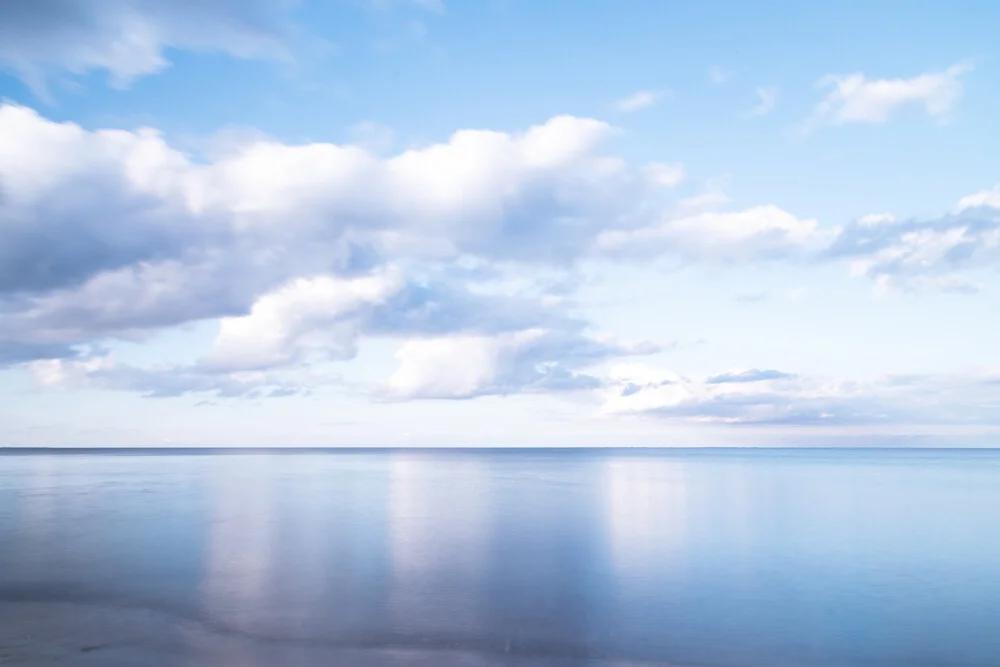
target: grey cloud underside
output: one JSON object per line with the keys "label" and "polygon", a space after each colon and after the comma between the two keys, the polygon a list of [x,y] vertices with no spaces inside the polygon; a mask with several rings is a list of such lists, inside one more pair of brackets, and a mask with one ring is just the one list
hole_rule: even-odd
{"label": "grey cloud underside", "polygon": [[[347,276],[353,275],[368,261],[359,262],[353,249],[330,248],[328,256],[314,263],[304,258],[297,264],[294,257],[280,257],[266,261],[256,261],[237,250],[229,252],[220,246],[184,253],[177,258],[154,261],[143,261],[96,273],[81,285],[49,290],[28,290],[22,285],[18,291],[5,297],[0,294],[0,360],[3,348],[22,351],[8,355],[8,363],[48,357],[43,348],[28,344],[41,341],[67,348],[101,339],[143,337],[161,329],[196,321],[246,314],[257,297],[297,274],[295,268],[333,270]],[[419,321],[421,314],[404,308],[404,312],[383,316],[383,328],[389,327],[394,319]],[[433,307],[439,301],[426,297],[424,307]],[[452,317],[461,317],[461,312],[453,312]]]}
{"label": "grey cloud underside", "polygon": [[191,225],[188,216],[170,210],[161,199],[128,192],[114,175],[101,173],[79,174],[63,181],[57,192],[22,205],[5,192],[5,180],[0,172],[0,294],[14,292],[39,292],[79,285],[100,272],[179,256],[188,248],[205,244],[205,229]]}
{"label": "grey cloud underside", "polygon": [[761,394],[753,397],[729,398],[718,398],[694,405],[657,408],[646,413],[654,416],[705,419],[727,423],[769,425],[834,425],[893,423],[910,420],[912,414],[897,405],[884,405],[870,399],[837,400],[797,399],[785,396]]}
{"label": "grey cloud underside", "polygon": [[310,394],[311,387],[300,378],[271,375],[243,380],[230,376],[208,372],[195,368],[168,368],[152,370],[125,366],[120,366],[110,369],[97,371],[88,375],[88,385],[103,389],[132,392],[151,398],[163,398],[194,394],[207,393],[222,398],[277,398]]}
{"label": "grey cloud underside", "polygon": [[751,369],[746,371],[738,372],[724,373],[712,376],[707,379],[708,384],[736,383],[747,382],[756,382],[764,380],[786,379],[795,377],[794,375],[775,370],[765,370]]}
{"label": "grey cloud underside", "polygon": [[29,361],[41,359],[64,359],[78,357],[80,352],[72,346],[55,343],[20,341],[0,341],[0,369]]}
{"label": "grey cloud underside", "polygon": [[119,0],[33,0],[25,2],[13,1],[0,3],[0,65],[18,73],[44,95],[44,77],[50,72],[66,71],[80,73],[90,70],[106,70],[115,85],[124,86],[137,77],[154,73],[168,66],[164,53],[166,48],[175,47],[199,51],[219,51],[246,58],[287,58],[293,29],[289,19],[289,12],[299,3],[294,0]]}
{"label": "grey cloud underside", "polygon": [[[505,296],[472,298],[451,287],[405,286],[399,301],[368,306],[347,316],[343,321],[326,321],[322,331],[339,333],[340,339],[326,344],[322,360],[295,354],[279,362],[235,367],[206,358],[190,366],[142,369],[112,362],[89,367],[90,362],[108,360],[100,354],[79,354],[66,348],[58,348],[60,355],[45,354],[48,349],[37,350],[40,358],[69,357],[58,363],[82,386],[140,393],[149,397],[167,397],[195,393],[209,393],[224,397],[280,397],[309,392],[314,387],[326,385],[335,379],[309,372],[313,362],[350,359],[356,354],[359,340],[368,336],[415,338],[442,336],[490,336],[515,333],[544,324],[548,332],[530,344],[501,354],[496,376],[473,391],[460,395],[420,391],[388,397],[393,399],[436,398],[461,399],[489,395],[574,391],[599,388],[603,381],[580,371],[611,358],[655,353],[662,348],[650,342],[629,347],[588,337],[586,322],[555,311],[544,314],[531,299]],[[459,355],[446,361],[451,364],[466,363]],[[25,357],[36,350],[25,350]]]}
{"label": "grey cloud underside", "polygon": [[535,344],[517,353],[513,358],[508,370],[491,386],[485,388],[477,395],[520,393],[526,391],[572,391],[597,389],[604,385],[604,380],[581,371],[605,360],[631,355],[652,354],[660,350],[659,346],[649,343],[633,348],[624,347],[618,344],[596,341],[574,332],[545,336]]}
{"label": "grey cloud underside", "polygon": [[725,390],[717,375],[701,381],[683,378],[637,382],[621,379],[611,386],[610,412],[651,416],[657,418],[705,421],[725,424],[794,425],[954,424],[991,425],[1000,424],[1000,384],[991,376],[937,376],[933,375],[889,376],[863,382],[838,382],[777,372],[748,371],[739,381],[739,390]]}
{"label": "grey cloud underside", "polygon": [[[589,337],[581,330],[569,328],[563,330],[551,330],[539,335],[501,345],[496,349],[497,371],[475,385],[458,389],[447,384],[429,382],[421,386],[398,389],[388,395],[391,399],[469,399],[481,396],[582,391],[598,389],[604,385],[604,380],[588,373],[587,369],[606,360],[629,356],[642,356],[662,351],[663,346],[649,342],[636,345],[625,345],[611,341],[600,341]],[[448,364],[476,363],[473,353],[470,359],[457,358],[436,360]]]}
{"label": "grey cloud underside", "polygon": [[[855,221],[845,225],[823,254],[824,260],[856,260],[863,274],[874,279],[882,277],[904,286],[915,280],[951,275],[956,277],[970,270],[996,267],[1000,261],[1000,209],[988,206],[978,206],[935,219],[925,220],[916,219],[870,223]],[[944,282],[937,285],[942,289],[957,291],[975,291],[963,282]]]}
{"label": "grey cloud underside", "polygon": [[493,334],[520,330],[533,327],[542,327],[579,332],[588,325],[584,320],[570,316],[561,308],[546,307],[536,298],[512,295],[475,293],[444,280],[436,284],[410,283],[384,303],[373,308],[365,324],[365,331],[373,335],[411,335],[430,336],[457,333]]}

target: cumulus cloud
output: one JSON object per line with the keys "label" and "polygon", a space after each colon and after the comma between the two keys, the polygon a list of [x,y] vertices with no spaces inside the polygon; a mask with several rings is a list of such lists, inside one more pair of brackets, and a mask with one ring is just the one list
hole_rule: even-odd
{"label": "cumulus cloud", "polygon": [[[934,289],[970,293],[979,289],[965,276],[968,272],[996,265],[1000,258],[1000,209],[984,205],[960,208],[958,212],[935,219],[925,220],[916,219],[898,220],[889,214],[865,216],[842,227],[826,251],[826,257],[850,261],[852,275],[871,278],[880,290],[900,289]],[[989,197],[974,196],[962,200],[966,203],[986,204]]]}
{"label": "cumulus cloud", "polygon": [[191,167],[184,157],[168,147],[157,132],[150,130],[88,132],[72,124],[50,123],[24,107],[2,105],[0,111],[0,291],[41,290],[77,284],[98,272],[182,254],[190,243],[202,244],[210,235],[224,233],[209,216],[197,224],[174,194],[180,184],[174,176]]}
{"label": "cumulus cloud", "polygon": [[601,121],[560,116],[518,135],[468,129],[453,134],[449,141],[382,159],[358,148],[321,144],[292,146],[261,142],[203,172],[197,191],[188,191],[200,208],[220,208],[234,213],[245,228],[270,235],[280,223],[295,222],[284,231],[301,236],[332,236],[350,227],[368,232],[387,250],[423,251],[429,255],[454,256],[465,253],[517,259],[571,257],[585,241],[607,205],[616,204],[627,175],[622,161],[598,154],[595,149],[611,134],[611,127]]}
{"label": "cumulus cloud", "polygon": [[996,209],[1000,209],[1000,184],[999,184],[990,189],[981,191],[965,197],[960,200],[958,207],[959,211],[981,207],[987,207]]}
{"label": "cumulus cloud", "polygon": [[[729,211],[717,190],[678,203],[671,212],[658,199],[685,176],[681,165],[661,163],[633,166],[602,150],[615,129],[597,120],[561,116],[517,133],[462,129],[441,142],[382,157],[359,146],[320,143],[291,146],[254,135],[209,160],[194,160],[151,129],[89,131],[73,124],[50,122],[25,107],[3,105],[0,118],[0,365],[46,360],[109,388],[168,386],[238,394],[261,390],[289,391],[280,373],[306,373],[314,363],[350,359],[365,336],[401,340],[400,367],[385,391],[393,397],[456,397],[589,387],[601,382],[586,369],[598,362],[635,353],[634,348],[589,337],[586,324],[558,297],[482,289],[502,265],[518,276],[564,271],[580,258],[670,256],[688,261],[725,262],[817,257],[844,260],[880,284],[905,285],[925,280],[943,290],[973,291],[963,272],[996,262],[1000,227],[993,190],[966,198],[955,213],[935,221],[899,221],[889,216],[868,216],[834,231],[772,205]],[[211,349],[193,366],[161,369],[91,368],[87,346],[115,339],[139,340],[164,327],[217,318],[221,327]],[[460,376],[434,361],[449,348],[471,360]]]}
{"label": "cumulus cloud", "polygon": [[397,352],[398,368],[388,382],[387,392],[389,396],[399,398],[459,399],[494,394],[595,389],[602,385],[599,379],[579,371],[609,358],[637,354],[648,354],[659,351],[660,347],[651,343],[630,346],[588,337],[577,331],[554,331],[536,328],[491,336],[451,336],[407,341]]}
{"label": "cumulus cloud", "polygon": [[603,413],[609,415],[644,415],[662,418],[729,424],[803,424],[826,425],[896,423],[924,424],[939,423],[997,423],[997,410],[1000,406],[1000,384],[995,376],[888,376],[860,381],[795,375],[773,370],[733,371],[705,378],[687,377],[668,370],[638,365],[625,364],[614,367],[604,391]]}
{"label": "cumulus cloud", "polygon": [[33,0],[29,2],[0,2],[0,65],[16,72],[39,92],[44,92],[46,75],[54,71],[66,71],[77,74],[99,69],[109,73],[113,86],[126,86],[135,78],[157,72],[169,66],[164,51],[169,48],[224,52],[240,58],[289,59],[288,38],[290,33],[289,14],[298,0],[210,0],[171,2],[152,0]]}
{"label": "cumulus cloud", "polygon": [[614,255],[657,255],[667,253],[701,261],[735,261],[795,256],[820,249],[826,235],[820,229],[816,220],[799,218],[775,206],[761,206],[739,211],[728,212],[706,211],[690,215],[668,216],[655,225],[626,230],[606,230],[597,235],[596,246],[598,252]]}
{"label": "cumulus cloud", "polygon": [[455,285],[454,276],[443,276],[434,282],[420,281],[406,277],[398,267],[386,267],[369,274],[355,277],[317,276],[294,279],[257,299],[247,315],[222,319],[211,351],[203,361],[205,367],[217,370],[258,370],[330,360],[350,359],[355,355],[357,343],[362,336],[405,338],[414,336],[435,337],[452,335],[486,337],[511,334],[533,326],[549,327],[550,332],[574,333],[582,329],[586,323],[569,315],[550,299],[528,295],[487,293]]}
{"label": "cumulus cloud", "polygon": [[[88,388],[135,392],[151,397],[169,397],[202,392],[223,397],[269,397],[304,393],[335,380],[318,371],[316,361],[353,357],[355,343],[368,322],[356,312],[350,317],[345,311],[358,311],[362,303],[384,301],[383,284],[378,279],[362,284],[332,286],[297,284],[275,296],[285,297],[284,309],[289,321],[266,321],[267,317],[282,309],[264,297],[266,308],[255,308],[249,317],[223,323],[210,355],[192,365],[143,368],[118,363],[110,353],[89,352],[66,358],[49,358],[28,362],[27,367],[41,386],[66,389]],[[655,343],[628,345],[583,334],[583,323],[564,320],[562,329],[523,329],[486,334],[481,322],[449,334],[405,339],[397,354],[399,366],[379,395],[392,400],[431,399],[462,399],[493,394],[534,393],[591,390],[601,387],[601,380],[580,370],[612,358],[655,353],[663,348]],[[422,333],[418,330],[392,332],[395,337]],[[317,308],[321,301],[333,305],[330,313]],[[257,317],[261,330],[251,330],[252,319]],[[310,359],[303,354],[308,350],[318,353]],[[308,315],[323,319],[306,322]]]}
{"label": "cumulus cloud", "polygon": [[942,71],[925,73],[908,79],[870,79],[862,73],[843,75],[828,75],[817,82],[818,87],[831,90],[818,105],[806,127],[822,124],[840,125],[851,123],[884,123],[898,109],[911,105],[922,107],[927,116],[945,121],[963,92],[962,76],[971,70],[971,64],[959,63]]}
{"label": "cumulus cloud", "polygon": [[154,129],[89,131],[71,123],[51,123],[25,107],[2,105],[0,111],[0,343],[7,348],[4,359],[116,335],[203,319],[246,314],[257,298],[296,277],[359,275],[396,260],[448,263],[466,257],[533,262],[568,261],[587,250],[597,229],[610,222],[635,190],[650,186],[639,172],[596,150],[612,131],[604,122],[563,116],[518,134],[471,130],[456,132],[448,141],[382,158],[358,147],[321,144],[291,146],[256,137],[207,163],[198,163],[171,146]]}
{"label": "cumulus cloud", "polygon": [[402,288],[403,279],[397,272],[385,271],[368,276],[344,279],[328,276],[295,279],[288,284],[259,298],[246,316],[225,318],[220,323],[220,329],[205,363],[212,368],[231,370],[257,370],[321,360],[352,358],[356,352],[355,345],[368,312],[382,304]]}
{"label": "cumulus cloud", "polygon": [[651,107],[661,100],[664,95],[663,91],[649,90],[641,90],[616,101],[615,105],[618,110],[624,112],[632,112]]}
{"label": "cumulus cloud", "polygon": [[[564,323],[536,300],[484,296],[443,281],[424,283],[407,274],[419,266],[454,267],[466,260],[485,266],[506,261],[539,268],[564,267],[593,253],[665,252],[692,259],[779,255],[805,243],[814,225],[772,207],[722,214],[683,206],[663,224],[648,224],[656,191],[676,186],[685,176],[682,166],[665,162],[634,167],[600,150],[615,130],[601,121],[561,115],[519,133],[461,130],[442,142],[383,157],[357,146],[322,143],[287,145],[252,134],[207,160],[196,160],[176,148],[154,129],[90,131],[71,123],[52,123],[26,107],[4,105],[0,109],[0,359],[7,363],[47,357],[71,359],[80,345],[116,338],[137,339],[155,330],[198,320],[224,318],[222,345],[205,359],[220,365],[263,367],[308,358],[346,358],[360,335],[448,335],[471,332],[489,335],[537,327],[565,331]],[[341,291],[383,280],[385,303],[362,299],[344,306]]]}

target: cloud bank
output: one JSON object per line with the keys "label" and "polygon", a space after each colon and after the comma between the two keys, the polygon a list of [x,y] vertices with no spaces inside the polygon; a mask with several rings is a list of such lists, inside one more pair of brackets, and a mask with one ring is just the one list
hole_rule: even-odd
{"label": "cloud bank", "polygon": [[[965,197],[953,212],[934,220],[904,220],[870,215],[837,228],[769,204],[728,211],[719,192],[675,201],[670,193],[685,182],[684,165],[668,162],[631,164],[611,151],[617,129],[600,120],[561,115],[518,132],[461,129],[442,141],[386,156],[362,145],[290,144],[251,137],[212,160],[196,159],[173,146],[156,129],[94,130],[47,120],[27,107],[0,105],[0,366],[25,365],[43,386],[97,388],[168,397],[191,393],[257,397],[293,395],[341,381],[331,365],[353,359],[368,338],[390,340],[397,346],[395,370],[378,386],[368,388],[377,400],[458,400],[523,393],[588,393],[603,396],[606,414],[642,414],[730,423],[820,423],[913,418],[907,404],[930,406],[932,392],[962,402],[966,389],[994,386],[982,378],[853,381],[807,378],[775,370],[733,371],[692,379],[633,366],[604,371],[623,358],[656,354],[666,349],[659,342],[623,342],[598,333],[576,310],[571,298],[541,276],[564,273],[585,262],[633,262],[665,258],[710,265],[768,261],[843,262],[881,288],[975,291],[974,272],[996,266],[1000,244],[1000,209],[995,188]],[[211,346],[193,364],[139,368],[118,361],[103,349],[112,340],[142,340],[163,329],[198,321],[219,323]],[[957,411],[933,418],[985,419],[982,413]]]}

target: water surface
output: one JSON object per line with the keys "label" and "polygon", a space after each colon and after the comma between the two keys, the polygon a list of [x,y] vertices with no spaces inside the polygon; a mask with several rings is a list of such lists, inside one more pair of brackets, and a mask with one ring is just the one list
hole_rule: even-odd
{"label": "water surface", "polygon": [[682,665],[713,667],[849,666],[1000,666],[1000,452],[827,450],[382,451],[197,453],[163,452],[0,453],[0,665],[304,666],[585,666]]}

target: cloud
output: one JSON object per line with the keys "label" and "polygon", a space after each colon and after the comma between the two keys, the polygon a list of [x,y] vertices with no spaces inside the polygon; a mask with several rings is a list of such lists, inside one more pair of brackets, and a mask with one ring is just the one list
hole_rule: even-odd
{"label": "cloud", "polygon": [[710,81],[714,84],[723,84],[729,81],[732,77],[732,72],[720,66],[711,66],[708,70],[708,76]]}
{"label": "cloud", "polygon": [[[995,265],[1000,251],[1000,213],[993,189],[963,199],[957,211],[939,219],[899,221],[882,213],[831,230],[773,205],[723,211],[726,197],[716,190],[680,201],[671,209],[660,200],[685,177],[682,166],[665,162],[634,166],[602,150],[616,130],[599,120],[560,116],[517,133],[461,129],[443,141],[382,157],[355,145],[320,143],[289,145],[254,135],[198,162],[171,145],[154,129],[89,131],[73,124],[52,122],[23,107],[0,107],[0,365],[49,360],[110,388],[137,387],[149,394],[183,390],[225,392],[290,391],[289,375],[353,357],[361,341],[373,337],[400,342],[400,370],[386,390],[391,397],[460,397],[594,386],[589,366],[636,350],[592,337],[563,294],[540,288],[544,280],[562,280],[578,260],[671,257],[687,262],[747,262],[765,260],[845,261],[883,288],[929,288],[970,293],[979,287],[969,272]],[[191,366],[137,369],[122,366],[87,370],[89,347],[117,339],[141,341],[160,329],[203,320],[219,320],[219,334],[201,359]],[[439,377],[427,369],[449,348],[474,360],[465,377]]]}
{"label": "cloud", "polygon": [[359,147],[328,144],[286,145],[255,136],[207,162],[195,162],[150,129],[89,131],[70,123],[54,123],[23,107],[3,104],[0,109],[0,337],[4,360],[110,337],[134,337],[142,332],[195,320],[245,315],[259,297],[296,278],[357,276],[396,262],[449,264],[467,258],[548,264],[570,261],[588,251],[596,231],[615,220],[644,189],[653,187],[640,171],[596,150],[613,129],[600,121],[561,116],[517,134],[472,130],[457,131],[448,141],[381,158]]}
{"label": "cloud", "polygon": [[586,323],[566,314],[557,302],[527,295],[487,293],[470,289],[473,285],[455,286],[455,276],[447,275],[430,282],[407,278],[398,267],[382,267],[367,275],[346,278],[326,275],[294,279],[257,299],[247,315],[222,319],[211,351],[201,364],[214,370],[261,370],[333,360],[345,360],[355,357],[358,341],[362,336],[400,338],[416,336],[437,337],[452,335],[473,336],[493,336],[541,326],[566,333],[580,331]]}
{"label": "cloud", "polygon": [[790,379],[796,376],[775,370],[768,370],[750,369],[748,370],[727,372],[711,376],[706,379],[707,384],[739,383],[748,382],[758,382],[767,380]]}
{"label": "cloud", "polygon": [[633,256],[671,254],[698,261],[742,261],[806,255],[822,248],[825,235],[820,229],[816,220],[799,218],[775,206],[761,206],[741,211],[729,212],[708,211],[680,217],[667,217],[661,222],[651,226],[630,230],[607,230],[597,235],[596,246],[598,252],[614,255],[628,255]]}
{"label": "cloud", "polygon": [[981,207],[1000,209],[1000,183],[992,188],[965,197],[960,200],[958,207],[959,211]]}
{"label": "cloud", "polygon": [[348,133],[354,144],[374,154],[381,154],[390,150],[395,142],[395,133],[391,128],[371,121],[364,121],[348,128]]}
{"label": "cloud", "polygon": [[[579,324],[537,299],[477,293],[459,285],[481,279],[461,272],[458,265],[469,262],[488,272],[503,264],[521,266],[517,271],[567,270],[575,260],[594,255],[670,254],[694,261],[784,256],[808,244],[815,225],[770,206],[725,214],[706,210],[720,203],[716,195],[696,206],[687,202],[658,224],[657,192],[677,185],[685,174],[680,165],[661,162],[636,167],[600,150],[615,130],[599,120],[559,116],[518,133],[462,129],[441,142],[382,157],[358,146],[323,143],[287,145],[250,133],[207,159],[193,160],[152,129],[91,131],[70,123],[52,123],[26,107],[2,105],[0,113],[0,358],[6,364],[42,358],[75,359],[81,346],[116,339],[139,340],[162,328],[222,317],[223,337],[203,363],[235,370],[351,357],[359,336],[408,336],[491,335],[535,328],[564,332]],[[380,284],[380,298],[356,298],[355,289]]]}
{"label": "cloud", "polygon": [[960,63],[942,71],[925,73],[908,79],[870,79],[861,73],[845,75],[828,75],[817,82],[818,87],[831,90],[816,108],[811,119],[807,123],[807,128],[822,124],[839,125],[854,123],[884,123],[896,111],[905,106],[916,105],[921,106],[927,115],[938,120],[945,121],[963,92],[962,76],[972,70],[970,64]]}
{"label": "cloud", "polygon": [[[136,392],[152,398],[204,393],[222,397],[276,397],[304,393],[338,380],[318,370],[317,362],[334,358],[339,350],[342,359],[354,357],[356,342],[366,324],[362,316],[343,314],[348,310],[360,311],[360,303],[381,300],[382,286],[375,282],[356,286],[353,294],[343,285],[332,300],[328,284],[320,301],[337,302],[342,316],[324,314],[322,319],[305,322],[304,313],[319,317],[316,300],[292,313],[287,301],[284,314],[291,314],[290,321],[266,322],[265,308],[257,308],[243,320],[224,321],[209,356],[191,365],[142,368],[118,363],[111,354],[90,351],[70,358],[50,358],[28,362],[27,367],[41,386],[65,389],[93,389]],[[585,335],[579,322],[563,319],[552,329],[535,328],[486,333],[491,328],[480,323],[442,335],[404,339],[397,354],[399,366],[379,395],[390,400],[440,399],[462,399],[494,394],[539,393],[592,390],[601,386],[600,379],[579,371],[611,358],[657,353],[664,347],[650,342],[629,345]],[[293,289],[315,296],[316,286],[294,285]],[[419,326],[409,331],[393,330],[395,337],[422,333]],[[346,332],[336,326],[350,318],[350,326]],[[319,357],[307,358],[305,351],[317,352]],[[262,324],[262,330],[251,330],[251,324]],[[264,302],[274,313],[275,307],[265,297]]]}
{"label": "cloud", "polygon": [[688,216],[700,213],[715,211],[730,202],[730,198],[721,188],[719,184],[713,184],[703,191],[695,195],[681,199],[676,208],[679,216]]}
{"label": "cloud", "polygon": [[288,19],[296,0],[202,0],[198,2],[160,2],[156,0],[33,0],[29,2],[0,2],[0,66],[14,71],[43,95],[46,76],[52,72],[63,71],[78,74],[101,69],[109,73],[113,86],[124,87],[138,77],[155,73],[169,66],[164,52],[169,48],[223,52],[242,58],[287,60],[290,56],[288,45],[292,29]]}
{"label": "cloud", "polygon": [[162,366],[150,369],[145,369],[118,363],[112,355],[88,355],[77,359],[43,359],[29,363],[28,368],[38,384],[45,387],[66,390],[89,389],[132,392],[151,398],[162,398],[204,393],[227,398],[272,398],[306,394],[318,386],[331,383],[331,377],[301,369],[283,369],[271,371],[219,372],[194,366],[184,367]]}
{"label": "cloud", "polygon": [[632,112],[651,107],[659,101],[664,95],[663,91],[647,90],[643,90],[616,101],[615,105],[618,110],[624,112]]}
{"label": "cloud", "polygon": [[777,87],[765,87],[757,88],[756,93],[758,100],[758,104],[751,110],[751,114],[755,116],[760,116],[769,114],[775,108],[777,101],[778,91]]}
{"label": "cloud", "polygon": [[[613,357],[658,351],[659,345],[626,346],[584,335],[587,322],[569,315],[560,296],[484,290],[493,274],[482,276],[454,269],[428,268],[420,278],[390,264],[356,276],[321,275],[297,277],[257,297],[247,314],[221,318],[213,345],[206,355],[191,365],[141,368],[118,364],[109,355],[66,346],[0,347],[10,353],[12,363],[39,359],[28,366],[43,385],[137,391],[149,396],[173,396],[188,393],[211,393],[222,396],[274,396],[291,394],[299,380],[308,381],[303,390],[326,382],[318,370],[327,362],[353,359],[362,338],[385,338],[404,341],[403,350],[420,350],[431,341],[480,341],[480,347],[493,345],[502,363],[491,369],[490,381],[479,384],[474,394],[554,391],[597,386],[595,379],[576,372],[579,367]],[[441,379],[428,378],[426,385],[391,383],[390,397],[397,399],[446,397],[427,388],[441,384]],[[46,335],[87,338],[86,332],[55,329]],[[24,338],[47,329],[35,322],[24,328]],[[453,351],[460,356],[480,348],[466,344]],[[92,321],[75,312],[68,322]],[[404,377],[413,364],[408,362],[401,371]],[[472,363],[462,356],[464,369]],[[464,286],[457,278],[466,275]],[[456,390],[453,397],[466,397]]]}
{"label": "cloud", "polygon": [[609,415],[643,415],[668,419],[727,424],[804,424],[832,426],[850,424],[997,424],[1000,405],[1000,383],[995,376],[943,376],[937,375],[887,376],[861,381],[795,375],[773,370],[734,371],[705,378],[686,377],[670,371],[640,365],[625,364],[614,367],[603,391],[604,399],[602,413]]}
{"label": "cloud", "polygon": [[237,370],[258,370],[332,359],[349,359],[356,355],[356,343],[366,316],[373,309],[384,303],[404,286],[402,277],[394,271],[384,271],[368,276],[343,279],[330,276],[299,278],[257,299],[248,315],[223,319],[211,351],[204,364],[214,369]]}
{"label": "cloud", "polygon": [[609,358],[638,354],[648,354],[659,351],[660,347],[650,343],[631,346],[593,339],[578,332],[560,332],[535,328],[492,336],[452,336],[408,341],[397,352],[399,366],[388,382],[387,395],[394,398],[466,399],[482,395],[584,390],[592,390],[602,386],[599,379],[579,371]]}
{"label": "cloud", "polygon": [[736,296],[735,301],[742,303],[754,303],[766,301],[769,296],[767,292],[754,292],[752,293],[743,293]]}
{"label": "cloud", "polygon": [[[977,291],[977,287],[964,276],[969,272],[997,265],[1000,260],[1000,208],[982,205],[975,207],[960,207],[957,212],[936,219],[924,220],[898,220],[888,215],[865,216],[842,227],[824,254],[826,258],[850,261],[852,275],[869,277],[879,290],[900,289],[927,289],[969,293]],[[965,204],[987,202],[980,194],[962,200]]]}
{"label": "cloud", "polygon": [[182,254],[190,242],[201,244],[211,235],[226,233],[209,217],[197,225],[172,192],[180,185],[173,176],[190,167],[185,158],[168,147],[157,132],[145,129],[134,133],[111,131],[89,133],[74,125],[47,122],[26,108],[0,105],[0,203],[0,293],[19,290],[42,290],[78,284],[97,272]]}
{"label": "cloud", "polygon": [[673,188],[680,184],[684,179],[686,175],[683,166],[679,164],[657,163],[651,163],[644,168],[645,175],[652,184],[659,187],[668,188]]}

